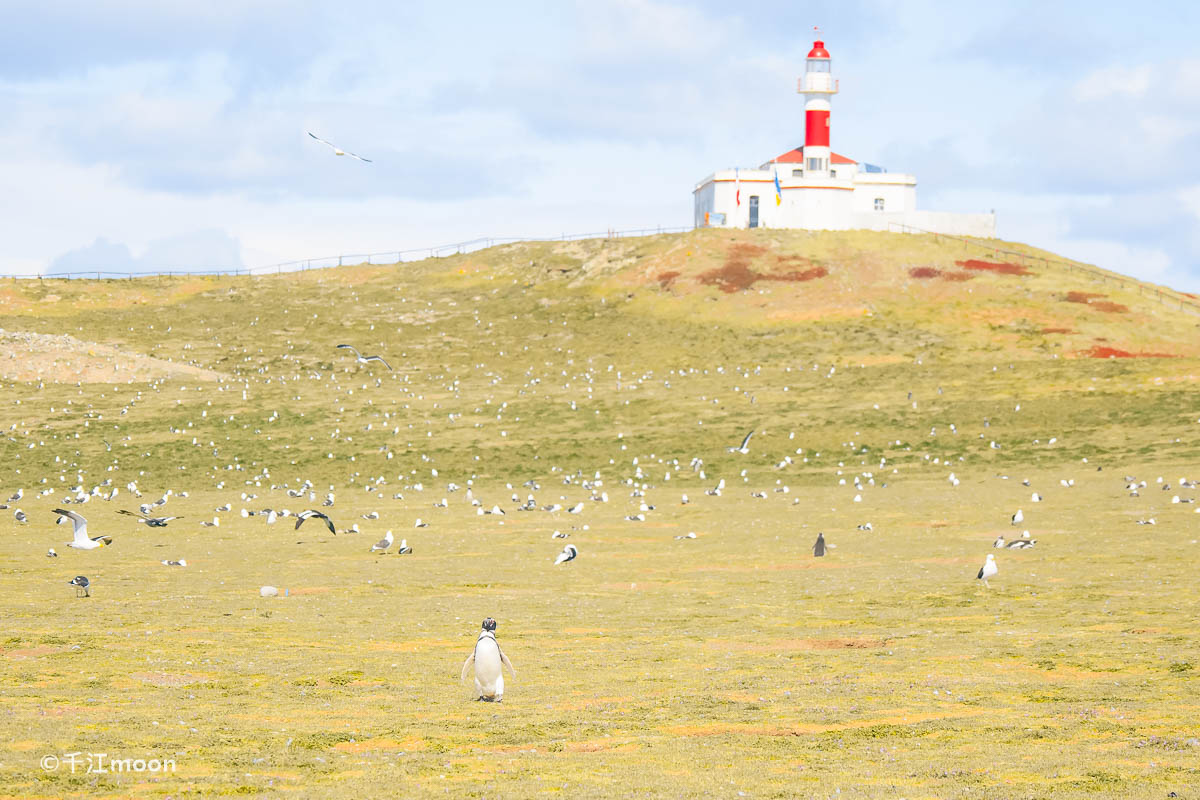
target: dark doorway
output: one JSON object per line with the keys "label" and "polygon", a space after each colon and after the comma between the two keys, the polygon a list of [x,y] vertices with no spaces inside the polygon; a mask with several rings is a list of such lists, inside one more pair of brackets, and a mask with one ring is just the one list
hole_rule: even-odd
{"label": "dark doorway", "polygon": [[759,224],[759,196],[749,196],[749,228],[757,228]]}

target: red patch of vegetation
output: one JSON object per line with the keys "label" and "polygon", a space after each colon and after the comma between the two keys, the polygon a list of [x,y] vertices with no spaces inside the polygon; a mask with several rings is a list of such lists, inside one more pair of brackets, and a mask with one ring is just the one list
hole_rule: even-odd
{"label": "red patch of vegetation", "polygon": [[1184,294],[1189,297],[1195,299],[1200,299],[1200,296],[1199,296],[1195,294],[1185,292],[1182,294]]}
{"label": "red patch of vegetation", "polygon": [[990,262],[973,259],[962,261],[957,261],[956,265],[972,271],[986,271],[1009,275],[1030,275],[1035,274],[1021,265],[1008,262]]}
{"label": "red patch of vegetation", "polygon": [[1042,334],[1072,334],[1077,332],[1071,328],[1054,327],[1040,329]]}
{"label": "red patch of vegetation", "polygon": [[657,278],[662,288],[668,288],[681,273],[678,271],[667,271],[658,275]]}
{"label": "red patch of vegetation", "polygon": [[789,282],[804,282],[827,276],[829,271],[823,266],[817,266],[809,269],[782,274],[766,275],[762,275],[760,279],[765,280]]}
{"label": "red patch of vegetation", "polygon": [[959,282],[969,280],[974,276],[966,272],[957,272],[951,271],[947,272],[931,267],[917,267],[915,268],[910,268],[908,272],[911,277],[919,279],[932,279],[939,278],[946,281]]}
{"label": "red patch of vegetation", "polygon": [[[697,279],[703,284],[716,286],[726,293],[732,293],[750,288],[759,280],[790,282],[804,282],[828,275],[828,270],[822,266],[815,266],[808,269],[779,274],[760,273],[751,268],[750,263],[752,258],[765,252],[765,248],[753,245],[738,244],[729,249],[726,261],[722,267],[702,273]],[[777,257],[777,263],[811,263],[799,256]]]}
{"label": "red patch of vegetation", "polygon": [[1107,313],[1125,313],[1129,311],[1128,306],[1111,301],[1098,299],[1106,296],[1102,294],[1077,291],[1071,291],[1063,298],[1067,302],[1085,304],[1099,311]]}
{"label": "red patch of vegetation", "polygon": [[1095,346],[1090,349],[1083,352],[1083,355],[1092,358],[1170,358],[1179,357],[1173,354],[1145,352],[1131,352],[1105,346]]}

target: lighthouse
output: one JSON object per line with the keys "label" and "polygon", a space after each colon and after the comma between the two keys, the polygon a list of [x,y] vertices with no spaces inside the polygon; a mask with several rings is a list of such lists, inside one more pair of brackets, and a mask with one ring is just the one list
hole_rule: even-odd
{"label": "lighthouse", "polygon": [[821,39],[817,39],[807,56],[805,73],[798,81],[798,92],[805,97],[804,169],[810,177],[828,177],[830,169],[830,99],[838,90],[837,82],[831,76],[831,58]]}
{"label": "lighthouse", "polygon": [[[927,211],[917,209],[915,176],[887,170],[881,166],[835,152],[830,149],[830,100],[839,88],[831,73],[831,57],[818,30],[796,90],[804,97],[804,142],[755,167],[740,166],[718,169],[693,186],[694,219],[696,227],[745,228],[786,228],[812,230],[839,230],[858,229],[901,232],[928,232],[994,238],[997,223],[994,214]],[[763,108],[758,116],[772,120],[780,116],[775,108]],[[726,124],[719,114],[713,117],[713,125]]]}

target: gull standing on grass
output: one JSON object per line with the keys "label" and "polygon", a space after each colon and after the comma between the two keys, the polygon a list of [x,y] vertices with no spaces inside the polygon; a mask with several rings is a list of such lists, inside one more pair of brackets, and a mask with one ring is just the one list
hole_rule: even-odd
{"label": "gull standing on grass", "polygon": [[984,565],[982,566],[977,575],[977,580],[983,580],[985,587],[991,588],[988,582],[989,577],[994,577],[998,572],[998,568],[993,554],[988,554]]}
{"label": "gull standing on grass", "polygon": [[372,546],[370,552],[385,552],[390,548],[394,541],[393,533],[389,529],[384,537]]}
{"label": "gull standing on grass", "polygon": [[568,544],[564,548],[562,552],[558,555],[554,563],[558,565],[574,559],[577,557],[578,553],[576,546],[572,544]]}

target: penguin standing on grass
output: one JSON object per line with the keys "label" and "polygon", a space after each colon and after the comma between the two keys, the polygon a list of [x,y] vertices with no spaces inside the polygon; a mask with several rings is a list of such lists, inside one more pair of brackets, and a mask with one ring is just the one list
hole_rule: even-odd
{"label": "penguin standing on grass", "polygon": [[824,557],[826,550],[826,546],[823,533],[819,533],[813,548],[813,553],[815,557]]}
{"label": "penguin standing on grass", "polygon": [[469,670],[474,666],[475,684],[478,695],[477,700],[492,702],[501,702],[504,693],[503,666],[507,666],[514,679],[515,671],[511,663],[499,646],[494,632],[498,623],[490,617],[484,620],[472,655],[467,658],[463,666],[460,679],[465,681]]}

